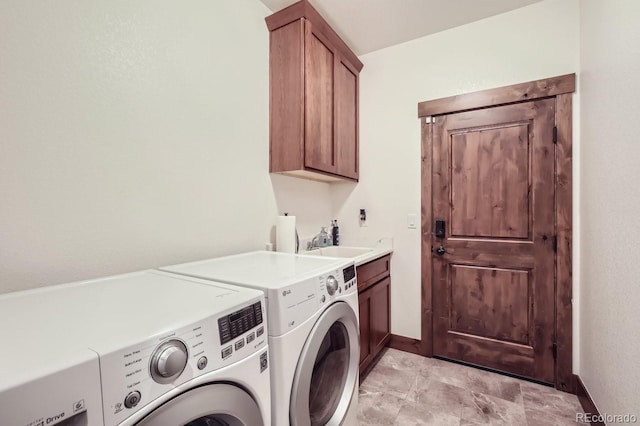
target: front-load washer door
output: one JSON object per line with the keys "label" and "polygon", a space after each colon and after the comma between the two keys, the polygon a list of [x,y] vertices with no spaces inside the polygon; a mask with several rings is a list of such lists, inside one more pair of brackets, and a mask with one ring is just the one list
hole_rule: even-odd
{"label": "front-load washer door", "polygon": [[250,395],[239,387],[224,383],[215,383],[192,389],[183,393],[160,406],[135,425],[142,426],[255,426],[265,425],[258,405]]}
{"label": "front-load washer door", "polygon": [[358,375],[359,345],[358,324],[356,315],[351,307],[345,302],[338,302],[329,306],[321,315],[313,327],[307,339],[298,362],[291,391],[290,418],[291,426],[314,426],[318,425],[338,426],[344,418],[350,405],[353,391],[356,385]]}

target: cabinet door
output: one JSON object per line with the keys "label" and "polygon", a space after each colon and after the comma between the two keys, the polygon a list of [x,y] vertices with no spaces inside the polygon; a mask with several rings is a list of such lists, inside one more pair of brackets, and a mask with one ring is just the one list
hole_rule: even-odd
{"label": "cabinet door", "polygon": [[335,81],[335,91],[334,95],[336,112],[335,117],[336,124],[335,129],[335,143],[337,151],[337,174],[354,179],[358,179],[358,112],[357,108],[358,100],[358,75],[356,71],[344,61],[339,58],[336,60]]}
{"label": "cabinet door", "polygon": [[364,370],[372,359],[371,344],[370,322],[371,304],[371,291],[365,291],[359,294],[359,315],[360,337],[360,373]]}
{"label": "cabinet door", "polygon": [[376,356],[387,343],[390,337],[390,278],[388,277],[371,288],[370,314],[371,318],[370,322],[371,326],[370,332],[371,336],[372,356]]}
{"label": "cabinet door", "polygon": [[337,155],[334,138],[334,68],[335,54],[332,48],[323,35],[314,31],[310,22],[305,20],[305,167],[311,168],[331,173],[337,173],[336,160]]}

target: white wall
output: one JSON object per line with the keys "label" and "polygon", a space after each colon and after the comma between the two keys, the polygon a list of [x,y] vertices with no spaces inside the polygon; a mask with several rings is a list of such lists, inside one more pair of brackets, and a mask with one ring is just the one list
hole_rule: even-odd
{"label": "white wall", "polygon": [[[280,215],[286,212],[296,217],[296,226],[301,242],[300,250],[304,250],[303,240],[309,240],[319,233],[321,226],[329,227],[333,218],[333,207],[331,203],[331,186],[327,183],[309,180],[278,174],[272,174],[271,178]],[[275,226],[272,230],[273,241],[275,242]]]}
{"label": "white wall", "polygon": [[[333,188],[334,207],[340,222],[343,242],[347,244],[371,241],[382,236],[393,236],[395,249],[392,264],[392,333],[420,339],[420,229],[407,229],[407,214],[414,213],[420,216],[420,126],[417,116],[417,104],[422,101],[564,74],[578,72],[578,25],[579,13],[577,0],[548,0],[518,10],[365,55],[361,57],[364,66],[361,76],[360,99],[360,183],[356,186],[347,184]],[[360,229],[357,216],[360,208],[367,208],[369,227]]]}
{"label": "white wall", "polygon": [[582,0],[581,5],[581,152],[582,169],[581,186],[584,190],[580,206],[582,239],[581,250],[581,318],[580,375],[601,413],[617,414],[632,413],[640,417],[640,405],[638,357],[640,353],[639,323],[640,319],[640,264],[638,260],[640,221],[640,192],[637,187],[640,180],[639,108],[638,95],[640,91],[640,25],[640,3],[634,0]]}
{"label": "white wall", "polygon": [[71,0],[29,2],[8,0],[0,2],[0,292],[108,275],[263,247],[270,238],[276,214],[285,208],[295,213],[316,199],[314,192],[328,192],[328,185],[310,182],[307,191],[285,179],[271,181],[268,171],[268,33],[263,17],[271,12],[258,0],[226,1],[123,1],[91,2]]}

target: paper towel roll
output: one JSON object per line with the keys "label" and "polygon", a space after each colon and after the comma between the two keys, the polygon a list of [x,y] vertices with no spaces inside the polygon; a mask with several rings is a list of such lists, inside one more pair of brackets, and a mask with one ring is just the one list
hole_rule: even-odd
{"label": "paper towel roll", "polygon": [[296,253],[296,217],[287,215],[283,216],[278,216],[276,227],[276,248],[277,252]]}

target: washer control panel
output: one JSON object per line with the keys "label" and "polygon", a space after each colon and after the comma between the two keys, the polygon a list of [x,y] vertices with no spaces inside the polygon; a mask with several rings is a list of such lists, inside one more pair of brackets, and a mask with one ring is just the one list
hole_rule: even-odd
{"label": "washer control panel", "polygon": [[357,291],[357,285],[355,267],[352,263],[350,266],[332,271],[325,275],[319,276],[319,294],[320,304],[324,305],[330,302],[339,296],[348,294]]}
{"label": "washer control panel", "polygon": [[100,358],[105,425],[118,425],[136,412],[184,383],[197,377],[224,367],[264,349],[267,344],[264,299],[260,299],[235,310],[206,318],[196,323],[166,332],[131,346],[113,351],[97,351]]}
{"label": "washer control panel", "polygon": [[242,309],[218,319],[218,324],[220,336],[220,343],[224,344],[247,332],[249,330],[263,323],[262,306],[260,301],[250,306]]}
{"label": "washer control panel", "polygon": [[347,283],[351,281],[356,278],[356,274],[355,265],[351,265],[348,267],[343,269],[343,278],[345,283]]}
{"label": "washer control panel", "polygon": [[180,375],[187,365],[188,353],[186,346],[181,340],[175,339],[171,339],[163,343],[156,348],[151,356],[150,367],[151,377],[158,383],[170,383]]}
{"label": "washer control panel", "polygon": [[280,336],[290,331],[338,298],[357,292],[356,276],[354,264],[350,264],[331,270],[304,280],[299,281],[287,286],[268,290],[267,296],[269,303],[268,320],[271,336]]}

